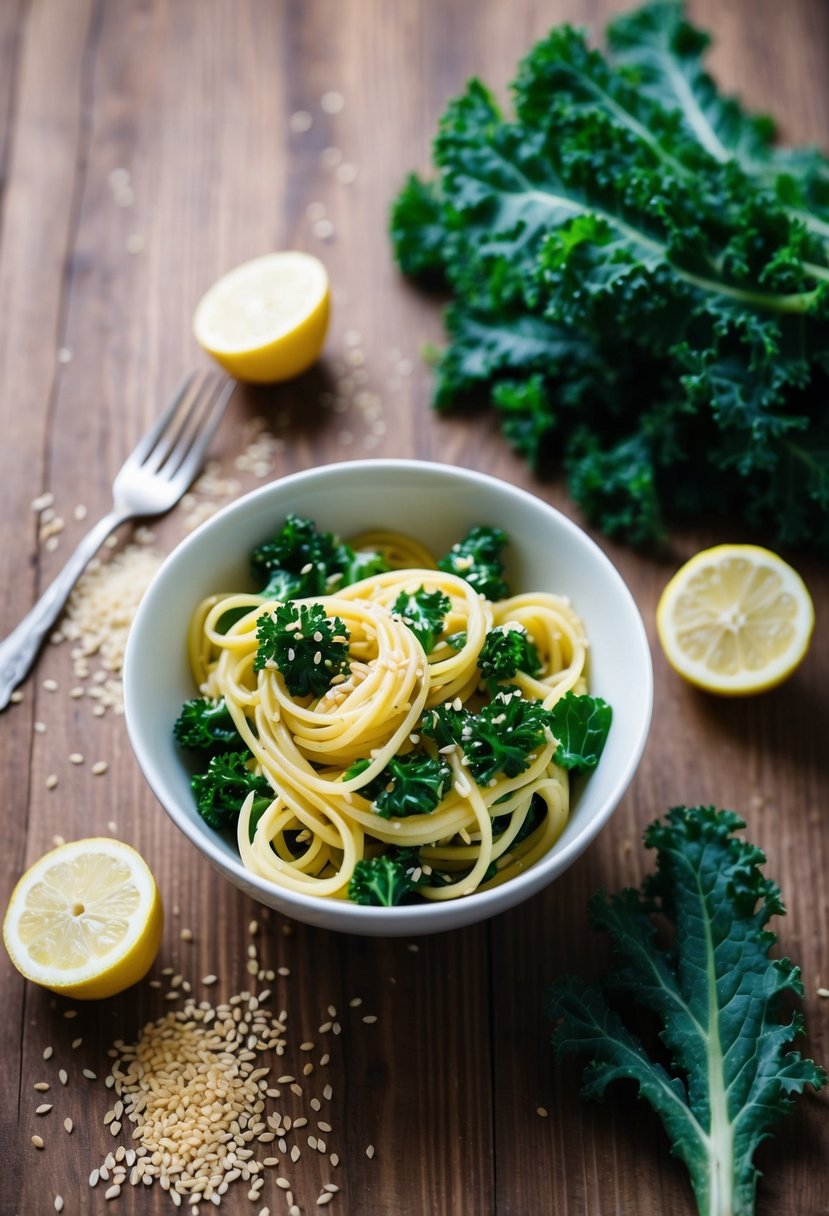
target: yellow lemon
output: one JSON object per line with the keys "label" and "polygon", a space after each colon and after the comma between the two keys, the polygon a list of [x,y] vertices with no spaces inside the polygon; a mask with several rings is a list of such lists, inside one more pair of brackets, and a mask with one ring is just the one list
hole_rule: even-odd
{"label": "yellow lemon", "polygon": [[195,311],[193,325],[196,340],[231,376],[242,381],[264,383],[288,380],[307,370],[319,356],[326,336],[330,307],[330,289],[326,269],[316,256],[296,251],[284,251],[258,257],[233,269],[216,282],[201,299]]}
{"label": "yellow lemon", "polygon": [[659,639],[670,665],[686,680],[707,691],[723,695],[740,695],[761,692],[777,685],[792,673],[807,652],[814,621],[813,605],[808,590],[797,572],[775,553],[755,545],[723,544],[695,554],[671,579],[660,597],[656,617]]}
{"label": "yellow lemon", "polygon": [[108,997],[131,986],[146,974],[158,953],[163,927],[162,903],[155,879],[145,861],[132,847],[112,838],[91,838],[67,843],[44,855],[23,875],[12,894],[3,923],[4,942],[13,963],[27,979],[70,998],[89,999]]}

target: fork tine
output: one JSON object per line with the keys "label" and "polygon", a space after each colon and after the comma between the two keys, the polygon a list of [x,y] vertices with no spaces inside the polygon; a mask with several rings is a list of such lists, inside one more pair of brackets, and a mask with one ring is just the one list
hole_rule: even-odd
{"label": "fork tine", "polygon": [[190,412],[182,425],[181,431],[174,446],[160,468],[159,472],[172,481],[180,477],[189,481],[199,465],[221,419],[228,401],[235,387],[235,381],[221,377],[215,377],[203,385]]}
{"label": "fork tine", "polygon": [[139,440],[129,457],[131,463],[142,464],[146,458],[156,445],[170,423],[175,417],[195,378],[196,373],[189,373],[183,378],[172,397],[168,406],[153,424],[149,431]]}
{"label": "fork tine", "polygon": [[216,378],[215,373],[195,373],[190,377],[183,396],[179,398],[179,407],[168,419],[167,425],[143,461],[142,466],[146,472],[159,472],[183,437],[193,426],[193,420],[197,418],[203,404],[205,395],[209,392]]}

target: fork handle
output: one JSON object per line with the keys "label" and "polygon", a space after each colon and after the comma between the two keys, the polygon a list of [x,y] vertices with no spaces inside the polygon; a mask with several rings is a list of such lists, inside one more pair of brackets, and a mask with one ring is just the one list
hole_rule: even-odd
{"label": "fork handle", "polygon": [[9,635],[0,644],[0,712],[8,705],[13,690],[26,676],[45,637],[57,619],[72,588],[89,562],[112,531],[130,517],[130,513],[113,507],[82,539],[61,571],[49,585],[33,607]]}

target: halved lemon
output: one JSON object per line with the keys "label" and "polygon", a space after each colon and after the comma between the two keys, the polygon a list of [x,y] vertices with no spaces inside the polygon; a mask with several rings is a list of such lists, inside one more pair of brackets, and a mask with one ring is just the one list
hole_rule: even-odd
{"label": "halved lemon", "polygon": [[262,256],[241,264],[218,280],[203,296],[195,311],[193,325],[196,341],[232,376],[241,381],[267,383],[288,380],[307,370],[319,357],[325,340],[330,312],[330,289],[326,269],[317,257],[300,251],[283,251]]}
{"label": "halved lemon", "polygon": [[741,695],[761,692],[778,685],[794,671],[807,651],[814,623],[813,605],[808,590],[797,572],[775,553],[761,547],[744,544],[724,544],[700,552],[683,565],[665,587],[658,604],[656,618],[658,636],[669,663],[684,679],[705,690],[723,695]]}
{"label": "halved lemon", "polygon": [[163,910],[157,884],[143,857],[132,847],[112,838],[91,838],[67,843],[45,854],[27,870],[13,891],[3,923],[3,938],[12,962],[25,977],[46,988],[72,998],[93,999],[111,996],[138,982],[148,972],[159,950],[163,926]]}

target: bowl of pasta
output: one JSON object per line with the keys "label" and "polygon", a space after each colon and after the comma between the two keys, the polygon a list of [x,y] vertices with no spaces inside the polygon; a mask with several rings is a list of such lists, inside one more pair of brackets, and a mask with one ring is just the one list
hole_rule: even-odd
{"label": "bowl of pasta", "polygon": [[128,737],[147,781],[172,820],[207,859],[244,892],[292,918],[329,929],[387,936],[443,931],[487,918],[533,895],[563,872],[606,824],[634,775],[647,739],[652,705],[652,666],[642,619],[623,579],[601,549],[573,522],[536,496],[479,472],[427,462],[379,459],[328,465],[287,477],[243,496],[202,525],[167,558],[142,600],[130,633],[123,669]]}

